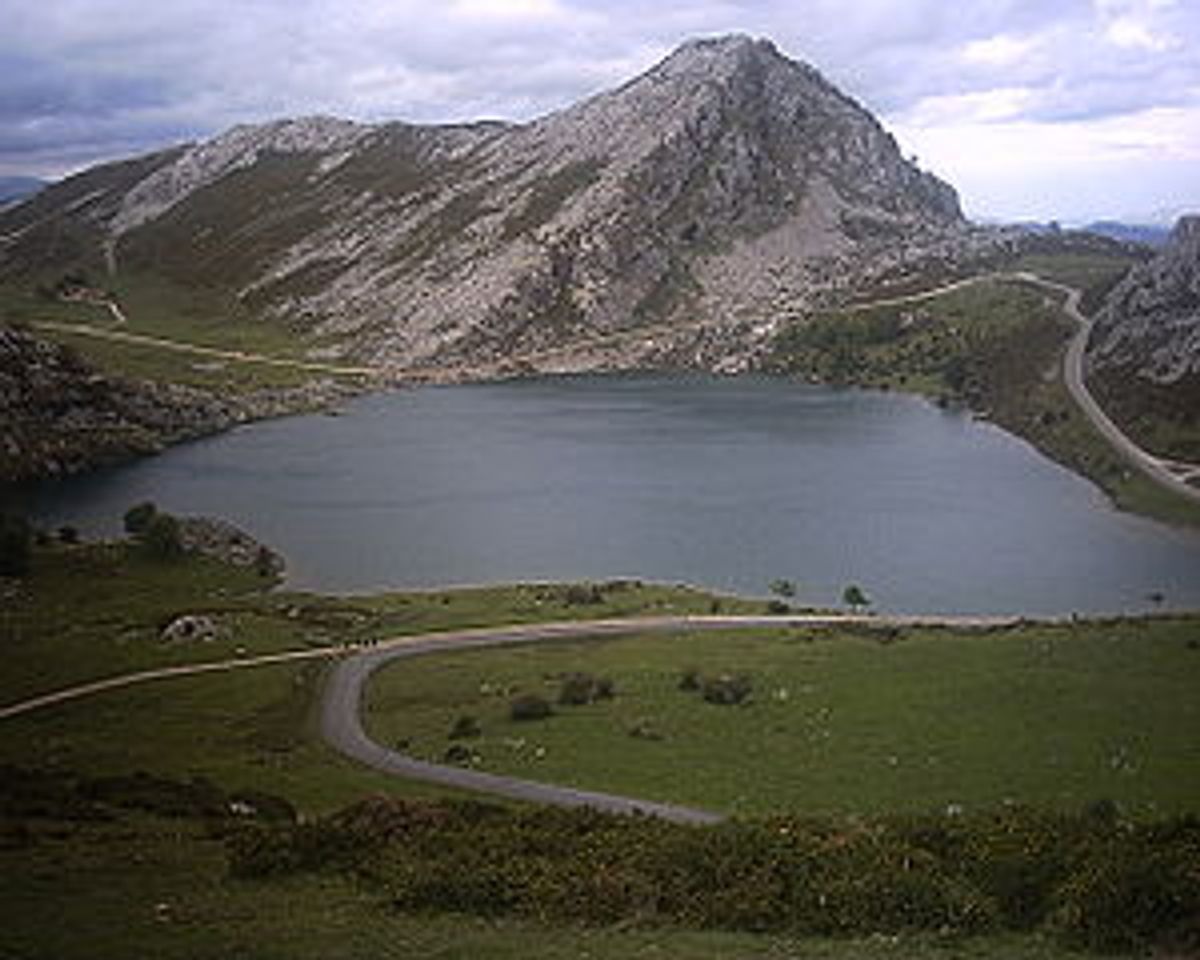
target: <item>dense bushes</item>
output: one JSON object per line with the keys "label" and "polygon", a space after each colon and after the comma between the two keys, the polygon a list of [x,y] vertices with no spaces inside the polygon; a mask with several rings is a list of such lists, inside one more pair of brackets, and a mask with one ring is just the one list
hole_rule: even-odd
{"label": "dense bushes", "polygon": [[1160,944],[1183,950],[1200,947],[1200,821],[1188,817],[1148,826],[1088,815],[1046,815],[1020,809],[973,817],[924,817],[873,821],[785,818],[701,828],[574,810],[510,810],[478,804],[428,803],[375,800],[320,822],[286,830],[255,828],[237,834],[230,848],[233,871],[243,877],[333,866],[351,867],[401,909],[523,915],[550,921],[601,923],[652,919],[689,926],[814,935],[857,935],[911,931],[1049,930],[1070,944],[1100,950],[1132,950]]}
{"label": "dense bushes", "polygon": [[179,780],[141,772],[99,777],[82,777],[67,771],[40,771],[2,765],[0,769],[0,818],[17,820],[36,819],[109,819],[119,810],[137,810],[164,817],[217,819],[240,818],[271,822],[293,823],[298,816],[295,809],[285,798],[255,790],[246,790],[228,793],[202,777]]}

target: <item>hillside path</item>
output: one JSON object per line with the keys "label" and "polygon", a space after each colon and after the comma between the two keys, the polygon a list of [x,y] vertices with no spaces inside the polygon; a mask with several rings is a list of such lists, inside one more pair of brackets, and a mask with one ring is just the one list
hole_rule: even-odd
{"label": "hillside path", "polygon": [[[164,338],[112,329],[106,329],[84,324],[75,324],[52,321],[35,321],[32,326],[39,329],[82,335],[116,342],[152,347],[217,359],[337,375],[376,377],[382,372],[376,367],[348,366],[321,362],[286,359],[249,352],[210,347]],[[106,300],[105,305],[118,323],[127,324],[127,317],[118,305]]]}

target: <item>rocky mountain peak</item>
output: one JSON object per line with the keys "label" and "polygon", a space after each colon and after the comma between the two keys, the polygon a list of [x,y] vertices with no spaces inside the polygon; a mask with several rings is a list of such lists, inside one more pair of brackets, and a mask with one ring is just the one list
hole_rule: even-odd
{"label": "rocky mountain peak", "polygon": [[[237,128],[112,180],[85,227],[109,272],[160,272],[177,284],[225,288],[255,314],[331,344],[343,355],[395,367],[477,377],[510,370],[581,370],[670,365],[730,369],[746,366],[778,320],[840,290],[956,256],[967,231],[953,189],[908,161],[877,120],[809,66],[785,57],[767,40],[730,35],[687,42],[639,78],[529,124],[436,127],[401,124],[366,126],[320,116]],[[46,193],[40,221],[0,262],[35,263],[38,237],[53,240],[55,217],[73,218],[69,188]]]}

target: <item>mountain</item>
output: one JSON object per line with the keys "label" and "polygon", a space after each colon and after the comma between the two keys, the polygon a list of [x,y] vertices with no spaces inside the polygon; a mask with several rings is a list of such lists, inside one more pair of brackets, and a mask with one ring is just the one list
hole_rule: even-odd
{"label": "mountain", "polygon": [[32,177],[22,176],[5,176],[0,178],[0,207],[26,199],[47,186],[47,181]]}
{"label": "mountain", "polygon": [[1087,356],[1089,383],[1117,420],[1137,428],[1157,421],[1171,425],[1167,435],[1149,437],[1151,446],[1166,454],[1200,462],[1200,214],[1180,218],[1164,247],[1151,261],[1135,266],[1110,294],[1096,318]]}
{"label": "mountain", "polygon": [[815,69],[782,56],[769,42],[736,36],[690,42],[632,82],[529,124],[482,123],[462,126],[366,125],[319,116],[237,128],[213,140],[86,171],[0,216],[0,280],[17,281],[65,268],[107,271],[111,280],[152,276],[186,288],[224,289],[254,318],[282,324],[328,355],[383,365],[398,375],[487,376],[513,372],[671,366],[745,368],[779,319],[860,286],[950,266],[994,241],[964,221],[954,189],[903,158],[894,140],[865,109],[830,85]]}
{"label": "mountain", "polygon": [[1106,220],[1093,222],[1079,229],[1083,231],[1108,237],[1121,242],[1136,243],[1155,248],[1161,248],[1166,244],[1171,232],[1169,227],[1151,224],[1133,224]]}

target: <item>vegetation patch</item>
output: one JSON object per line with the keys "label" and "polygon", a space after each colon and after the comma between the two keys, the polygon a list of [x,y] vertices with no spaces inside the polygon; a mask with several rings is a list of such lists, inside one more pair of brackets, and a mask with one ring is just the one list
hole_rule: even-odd
{"label": "vegetation patch", "polygon": [[[1107,797],[1141,818],[1196,810],[1194,784],[1200,774],[1194,691],[1200,680],[1197,619],[1182,617],[1022,627],[974,633],[942,629],[845,627],[640,636],[436,654],[381,669],[369,684],[366,701],[367,728],[381,744],[406,740],[406,753],[436,762],[446,749],[446,733],[463,714],[476,718],[483,733],[471,741],[482,770],[741,815],[761,815],[799,809],[816,813],[874,815],[900,811],[995,808],[1011,801],[1067,811]],[[519,724],[509,715],[512,696],[533,695],[553,704],[567,676],[611,677],[617,697],[557,709],[551,723]]]}
{"label": "vegetation patch", "polygon": [[331,867],[353,870],[398,910],[529,917],[563,924],[665,923],[688,927],[819,936],[1044,930],[1072,946],[1099,951],[1200,948],[1200,873],[1200,821],[1187,817],[1145,824],[1126,821],[1111,813],[1048,814],[1017,807],[986,814],[850,820],[792,816],[698,828],[573,810],[515,811],[478,804],[369,801],[310,825],[284,830],[245,829],[230,837],[231,870],[238,877],[270,877]]}
{"label": "vegetation patch", "polygon": [[[1032,443],[1047,456],[1100,485],[1120,507],[1175,522],[1200,523],[1200,507],[1160,489],[1126,463],[1079,411],[1062,380],[1062,356],[1076,327],[1062,311],[1059,298],[1037,287],[1010,280],[983,281],[928,299],[816,315],[785,327],[775,339],[767,369],[816,381],[919,393],[943,406],[969,409]],[[1091,294],[1092,304],[1123,275],[1134,258],[1092,253],[1028,255],[1004,268],[1033,270],[1051,280],[1080,287]],[[1142,426],[1137,433],[1170,434],[1171,426],[1158,416],[1159,427]]]}

